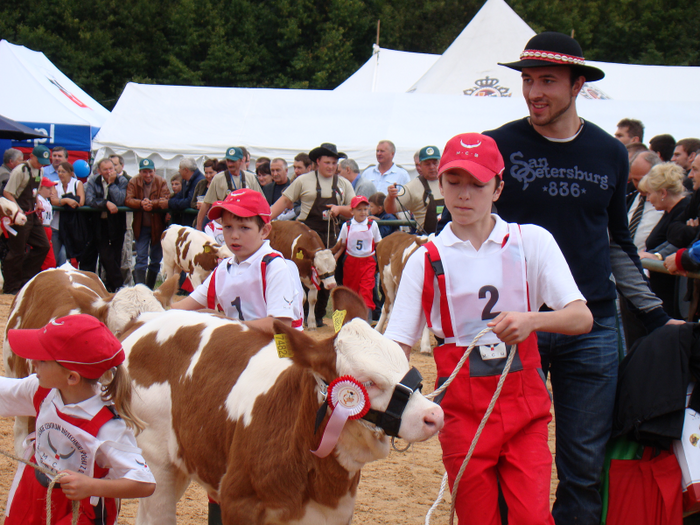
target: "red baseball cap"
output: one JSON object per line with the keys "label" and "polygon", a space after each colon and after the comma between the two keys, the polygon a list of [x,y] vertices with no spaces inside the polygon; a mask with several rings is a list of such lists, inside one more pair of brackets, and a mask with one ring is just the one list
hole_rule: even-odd
{"label": "red baseball cap", "polygon": [[259,216],[266,224],[270,222],[271,218],[270,206],[265,198],[260,192],[247,188],[243,188],[232,192],[222,201],[216,201],[208,213],[208,219],[213,220],[220,218],[224,210],[229,212],[239,217],[252,217]]}
{"label": "red baseball cap", "polygon": [[39,184],[43,187],[52,187],[58,184],[59,183],[55,182],[44,176],[43,178],[42,176],[41,184]]}
{"label": "red baseball cap", "polygon": [[356,208],[359,204],[364,203],[369,204],[367,197],[361,195],[357,195],[351,199],[351,209],[352,209]]}
{"label": "red baseball cap", "polygon": [[41,329],[12,329],[8,331],[8,338],[12,351],[19,356],[27,359],[41,361],[54,361],[88,379],[98,379],[108,370],[121,364],[126,358],[120,342],[103,323],[93,316],[85,314],[76,314],[55,319]]}
{"label": "red baseball cap", "polygon": [[482,182],[488,182],[495,176],[502,178],[505,165],[495,141],[490,137],[476,133],[464,133],[456,136],[449,140],[444,149],[438,171],[439,175],[449,170],[456,169],[464,170]]}

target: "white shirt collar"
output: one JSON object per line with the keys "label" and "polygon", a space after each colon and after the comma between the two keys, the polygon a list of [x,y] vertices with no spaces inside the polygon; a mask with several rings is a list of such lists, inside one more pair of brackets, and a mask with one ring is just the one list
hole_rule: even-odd
{"label": "white shirt collar", "polygon": [[[494,227],[484,244],[491,242],[501,246],[505,237],[507,236],[509,232],[507,223],[496,214],[491,214],[491,217],[496,220]],[[457,237],[452,230],[451,221],[445,229],[440,233],[441,242],[446,246],[452,246],[460,244],[466,244],[470,246],[473,246],[470,241],[464,241]]]}
{"label": "white shirt collar", "polygon": [[230,258],[227,264],[227,270],[230,270],[231,268],[236,266],[241,267],[249,266],[258,261],[262,259],[263,256],[272,251],[269,240],[264,240],[260,248],[245,260],[240,263],[236,262],[235,256]]}

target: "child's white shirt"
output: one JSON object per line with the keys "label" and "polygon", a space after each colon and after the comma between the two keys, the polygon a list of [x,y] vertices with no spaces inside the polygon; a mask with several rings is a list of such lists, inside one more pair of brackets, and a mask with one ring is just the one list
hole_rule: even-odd
{"label": "child's white shirt", "polygon": [[[141,482],[155,483],[155,479],[142,456],[132,431],[122,419],[111,419],[102,426],[95,437],[101,442],[94,458],[89,459],[99,466],[110,470],[105,479],[128,479]],[[39,379],[33,374],[25,378],[19,379],[0,377],[0,416],[6,417],[21,416],[37,416],[37,429],[41,423],[41,416],[37,415],[33,402],[35,394],[39,387]],[[65,405],[58,390],[53,390],[46,396],[62,414],[90,421],[106,404],[99,394],[79,403]]]}
{"label": "child's white shirt", "polygon": [[[585,300],[578,288],[564,257],[552,235],[542,227],[527,224],[520,226],[524,256],[526,263],[526,277],[529,293],[530,311],[537,311],[544,303],[554,310],[559,310],[574,300]],[[420,338],[426,321],[422,306],[426,248],[422,247],[413,253],[405,265],[385,336],[397,342],[411,346]],[[499,216],[492,214],[496,222],[490,235],[477,252],[470,241],[463,241],[454,234],[450,223],[433,240],[442,255],[446,276],[453,272],[469,272],[469,258],[490,257],[501,250],[509,227]],[[444,338],[440,316],[439,293],[437,282],[435,282],[433,304],[431,312],[432,332],[438,337]],[[455,333],[456,345],[467,346],[471,343],[466,334]],[[452,261],[459,261],[459,267],[455,267]],[[496,303],[494,311],[499,310]]]}
{"label": "child's white shirt", "polygon": [[370,227],[368,224],[368,218],[361,222],[358,222],[353,218],[343,224],[339,235],[338,240],[346,244],[346,253],[354,257],[363,258],[374,255],[375,251],[375,246],[382,238],[377,223],[373,220]]}
{"label": "child's white shirt", "polygon": [[[270,247],[269,241],[264,241],[261,247],[243,262],[237,263],[234,257],[225,259],[217,266],[215,287],[217,303],[221,305],[226,316],[233,319],[254,320],[268,317],[296,319],[300,317],[298,311],[298,290],[301,286],[298,274],[293,275],[281,254]],[[190,294],[191,298],[206,307],[208,303],[208,291],[213,272],[205,281]],[[264,256],[272,253],[279,254],[280,261],[273,260],[266,266],[266,277],[265,296],[263,296],[261,265]]]}

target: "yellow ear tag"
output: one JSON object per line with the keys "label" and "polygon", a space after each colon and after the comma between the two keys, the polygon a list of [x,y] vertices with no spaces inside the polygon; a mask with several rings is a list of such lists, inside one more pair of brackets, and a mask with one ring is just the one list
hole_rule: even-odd
{"label": "yellow ear tag", "polygon": [[204,253],[210,253],[212,250],[211,246],[209,245],[205,245],[203,248]]}
{"label": "yellow ear tag", "polygon": [[347,313],[346,310],[335,310],[332,316],[332,319],[335,332],[337,334],[342,327]]}
{"label": "yellow ear tag", "polygon": [[275,334],[274,338],[279,358],[289,358],[293,357],[293,352],[289,346],[289,343],[286,334]]}
{"label": "yellow ear tag", "polygon": [[303,258],[303,253],[301,250],[297,252],[296,257],[297,259],[302,260]]}

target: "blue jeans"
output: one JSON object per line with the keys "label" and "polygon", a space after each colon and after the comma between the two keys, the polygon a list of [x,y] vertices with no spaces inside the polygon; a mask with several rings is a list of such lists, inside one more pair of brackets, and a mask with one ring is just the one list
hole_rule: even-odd
{"label": "blue jeans", "polygon": [[52,228],[52,243],[54,251],[54,255],[56,260],[56,267],[59,267],[64,264],[67,260],[66,247],[61,243],[60,237],[59,230]]}
{"label": "blue jeans", "polygon": [[140,232],[138,239],[136,239],[136,261],[134,269],[144,271],[148,270],[157,273],[160,269],[160,263],[162,259],[162,247],[159,238],[156,243],[151,244],[151,228],[142,226]]}
{"label": "blue jeans", "polygon": [[538,332],[538,341],[543,371],[551,375],[556,429],[556,464],[559,480],[554,506],[552,512],[557,525],[598,525],[601,517],[601,498],[599,492],[604,461],[606,444],[611,434],[618,368],[618,338],[615,316],[595,318],[593,328],[589,334],[575,336]]}

